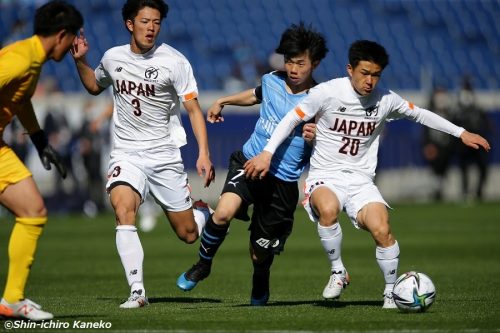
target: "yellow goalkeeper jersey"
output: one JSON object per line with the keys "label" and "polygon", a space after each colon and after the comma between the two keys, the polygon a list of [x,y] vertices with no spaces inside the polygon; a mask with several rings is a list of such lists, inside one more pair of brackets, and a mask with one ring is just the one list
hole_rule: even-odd
{"label": "yellow goalkeeper jersey", "polygon": [[0,50],[0,147],[5,146],[3,139],[3,133],[5,128],[10,122],[15,115],[28,109],[32,110],[31,98],[33,95],[39,78],[42,66],[46,59],[46,55],[39,37],[35,35],[31,37],[6,46]]}

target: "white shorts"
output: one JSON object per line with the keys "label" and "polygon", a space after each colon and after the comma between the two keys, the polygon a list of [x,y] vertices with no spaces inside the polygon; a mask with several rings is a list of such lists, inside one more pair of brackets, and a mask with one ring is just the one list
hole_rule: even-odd
{"label": "white shorts", "polygon": [[386,201],[383,198],[377,187],[369,176],[346,170],[340,170],[328,175],[328,178],[312,177],[308,177],[305,183],[304,190],[305,198],[302,203],[312,222],[318,222],[318,217],[314,212],[310,204],[310,197],[313,191],[320,187],[326,187],[335,193],[339,201],[341,209],[345,211],[354,226],[359,229],[357,221],[357,213],[367,204],[373,202],[380,202],[390,208]]}
{"label": "white shorts", "polygon": [[192,207],[191,196],[191,190],[184,167],[179,148],[168,147],[161,150],[157,149],[138,152],[112,151],[108,171],[108,180],[106,185],[106,189],[109,193],[110,189],[121,183],[131,186],[141,197],[141,202],[143,202],[149,192],[152,195],[157,203],[165,210],[174,212],[187,210]]}

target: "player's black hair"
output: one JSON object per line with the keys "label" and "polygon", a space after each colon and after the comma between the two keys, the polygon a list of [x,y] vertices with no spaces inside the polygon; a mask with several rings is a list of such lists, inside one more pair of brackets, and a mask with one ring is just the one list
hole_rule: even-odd
{"label": "player's black hair", "polygon": [[124,21],[130,20],[134,20],[140,10],[145,7],[148,7],[156,9],[160,12],[160,18],[163,19],[165,18],[169,10],[168,5],[162,0],[127,0],[127,1],[122,8],[122,17]]}
{"label": "player's black hair", "polygon": [[377,43],[373,41],[365,40],[357,40],[351,44],[348,55],[349,59],[349,64],[354,68],[358,65],[360,61],[369,61],[378,64],[383,70],[389,63],[389,56],[384,47]]}
{"label": "player's black hair", "polygon": [[84,21],[80,12],[72,5],[64,1],[51,1],[43,5],[36,10],[34,20],[34,34],[46,37],[54,34],[64,29],[71,33],[76,35],[79,29],[83,26]]}
{"label": "player's black hair", "polygon": [[309,50],[309,56],[312,62],[319,61],[323,59],[328,51],[326,45],[326,41],[323,35],[313,29],[311,25],[307,26],[301,21],[298,25],[293,24],[283,32],[278,48],[276,48],[275,52],[284,55],[285,59],[297,56]]}

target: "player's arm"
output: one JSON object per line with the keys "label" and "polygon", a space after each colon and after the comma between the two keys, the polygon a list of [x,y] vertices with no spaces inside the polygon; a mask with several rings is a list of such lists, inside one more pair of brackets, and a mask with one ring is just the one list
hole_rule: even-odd
{"label": "player's arm", "polygon": [[222,110],[225,105],[244,106],[251,106],[256,104],[260,102],[261,98],[262,97],[258,98],[257,95],[261,90],[260,86],[254,89],[249,89],[236,94],[231,95],[219,98],[211,105],[207,112],[207,121],[211,123],[221,122],[225,120],[222,115]]}
{"label": "player's arm", "polygon": [[81,81],[85,88],[89,93],[93,95],[97,95],[101,93],[105,88],[101,87],[97,83],[94,71],[87,62],[86,57],[89,47],[86,39],[84,33],[84,29],[81,27],[79,35],[75,39],[72,46],[71,53],[75,61],[76,67]]}
{"label": "player's arm", "polygon": [[266,175],[270,167],[272,157],[278,147],[290,134],[299,123],[304,120],[304,114],[300,107],[298,107],[287,113],[287,114],[280,122],[275,129],[263,151],[260,154],[249,160],[244,164],[245,174],[251,179],[262,178]]}
{"label": "player's arm", "polygon": [[210,161],[208,143],[207,133],[204,118],[197,97],[183,102],[184,107],[188,114],[192,128],[198,144],[199,155],[196,166],[199,177],[204,177],[204,184],[207,188],[215,178],[215,171],[212,162]]}
{"label": "player's arm", "polygon": [[435,113],[425,109],[415,106],[408,102],[408,110],[406,113],[408,117],[430,128],[447,133],[461,139],[465,145],[478,150],[481,147],[487,151],[490,151],[490,145],[486,139],[477,134],[469,132],[463,128],[456,125]]}

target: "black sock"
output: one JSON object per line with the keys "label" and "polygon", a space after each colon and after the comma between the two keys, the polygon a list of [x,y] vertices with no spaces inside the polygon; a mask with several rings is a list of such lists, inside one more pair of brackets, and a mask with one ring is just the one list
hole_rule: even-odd
{"label": "black sock", "polygon": [[272,264],[274,259],[274,255],[269,255],[263,262],[259,263],[253,262],[254,269],[252,281],[252,297],[257,298],[262,298],[265,294],[269,294],[269,288],[270,268]]}
{"label": "black sock", "polygon": [[206,224],[203,230],[200,240],[199,255],[200,261],[205,263],[210,264],[218,249],[223,242],[227,233],[228,227],[229,229],[229,224],[225,225],[218,225],[214,223],[211,215]]}

